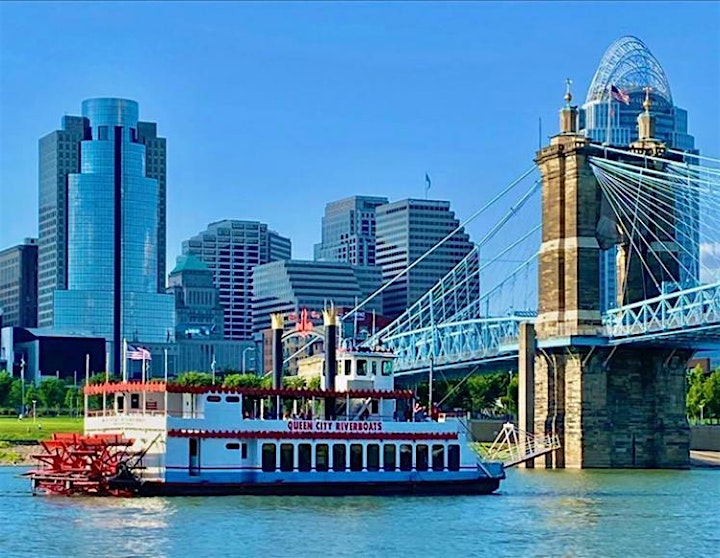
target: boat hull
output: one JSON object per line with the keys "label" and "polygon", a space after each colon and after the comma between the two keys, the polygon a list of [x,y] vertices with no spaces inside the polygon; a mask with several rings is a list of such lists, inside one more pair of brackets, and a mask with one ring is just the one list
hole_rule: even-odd
{"label": "boat hull", "polygon": [[135,494],[142,496],[200,496],[245,495],[308,496],[381,496],[408,495],[478,495],[491,494],[498,489],[501,478],[479,478],[468,480],[408,482],[287,482],[261,483],[202,483],[144,482],[135,487]]}

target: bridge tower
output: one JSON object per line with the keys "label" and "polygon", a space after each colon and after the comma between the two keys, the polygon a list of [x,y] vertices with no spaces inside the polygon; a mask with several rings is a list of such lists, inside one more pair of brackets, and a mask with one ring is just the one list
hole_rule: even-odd
{"label": "bridge tower", "polygon": [[[689,430],[685,414],[685,365],[692,352],[657,346],[610,346],[602,335],[599,260],[600,248],[598,223],[603,210],[603,195],[589,163],[589,156],[602,156],[602,149],[578,133],[577,107],[572,106],[569,80],[565,106],[560,112],[560,133],[536,154],[536,162],[542,174],[542,243],[539,256],[539,314],[534,329],[526,323],[520,333],[520,428],[527,431],[558,434],[563,448],[543,458],[545,467],[558,468],[618,467],[667,468],[687,467],[689,458]],[[665,147],[652,137],[652,119],[647,109],[639,119],[640,137],[629,149],[657,156]],[[625,297],[632,299],[645,299],[643,270],[627,266]],[[622,240],[618,234],[619,254],[624,254]],[[667,248],[673,242],[661,243]]]}

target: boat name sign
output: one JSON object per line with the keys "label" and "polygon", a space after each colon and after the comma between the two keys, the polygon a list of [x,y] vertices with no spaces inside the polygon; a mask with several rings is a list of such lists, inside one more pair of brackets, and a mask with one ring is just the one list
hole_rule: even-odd
{"label": "boat name sign", "polygon": [[327,432],[379,432],[383,430],[383,423],[379,421],[317,421],[289,420],[288,425],[290,431],[304,431]]}

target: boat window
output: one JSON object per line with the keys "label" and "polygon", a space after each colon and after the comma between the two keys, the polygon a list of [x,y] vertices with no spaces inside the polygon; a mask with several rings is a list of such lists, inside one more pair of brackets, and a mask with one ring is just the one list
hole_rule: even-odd
{"label": "boat window", "polygon": [[366,376],[367,374],[367,361],[364,359],[358,359],[357,362],[357,375],[360,376]]}
{"label": "boat window", "polygon": [[281,444],[280,449],[280,470],[286,472],[293,471],[294,467],[294,444]]}
{"label": "boat window", "polygon": [[227,443],[226,445],[226,449],[231,450],[240,450],[240,444],[238,443]]}
{"label": "boat window", "polygon": [[239,403],[240,401],[240,397],[236,395],[229,395],[231,396],[226,396],[226,402],[231,403]]}
{"label": "boat window", "polygon": [[371,413],[374,414],[378,414],[379,410],[379,401],[374,399],[375,400],[372,400],[370,405]]}
{"label": "boat window", "polygon": [[373,360],[369,362],[371,367],[370,370],[371,375],[377,375],[377,368],[378,364],[377,361]]}
{"label": "boat window", "polygon": [[432,445],[432,469],[435,471],[442,471],[444,468],[444,445]]}
{"label": "boat window", "polygon": [[243,459],[247,459],[248,455],[248,447],[247,443],[242,443],[242,447],[241,458]]}
{"label": "boat window", "polygon": [[274,472],[276,469],[276,445],[272,443],[265,443],[262,447],[262,470],[265,472]]}
{"label": "boat window", "polygon": [[428,471],[428,446],[424,444],[418,444],[416,447],[416,467],[415,467],[417,471]]}
{"label": "boat window", "polygon": [[317,471],[323,472],[328,471],[329,467],[328,452],[329,449],[327,444],[316,444],[316,463],[315,467]]}
{"label": "boat window", "polygon": [[346,444],[333,444],[333,470],[339,472],[346,471]]}
{"label": "boat window", "polygon": [[385,376],[389,376],[392,374],[392,370],[393,366],[391,360],[384,360],[382,363],[382,375]]}
{"label": "boat window", "polygon": [[139,409],[140,405],[140,403],[139,394],[131,394],[130,397],[130,408],[133,409]]}
{"label": "boat window", "polygon": [[351,361],[350,359],[346,359],[345,358],[343,367],[345,376],[346,375],[350,375],[351,373]]}
{"label": "boat window", "polygon": [[211,395],[207,396],[207,401],[210,402],[219,402],[221,401],[221,397],[217,395]]}
{"label": "boat window", "polygon": [[408,444],[402,444],[400,447],[400,471],[412,471],[412,446]]}
{"label": "boat window", "polygon": [[351,471],[362,471],[363,467],[363,448],[362,444],[350,444],[350,467]]}
{"label": "boat window", "polygon": [[458,471],[460,468],[460,446],[457,444],[452,444],[448,446],[448,469],[452,471]]}
{"label": "boat window", "polygon": [[379,444],[368,444],[367,449],[367,471],[377,471],[380,469],[379,456]]}
{"label": "boat window", "polygon": [[312,451],[311,444],[307,443],[302,443],[298,445],[298,470],[306,472],[311,470],[311,455]]}
{"label": "boat window", "polygon": [[383,449],[384,455],[384,462],[383,467],[385,471],[394,471],[396,468],[396,448],[395,444],[385,444]]}

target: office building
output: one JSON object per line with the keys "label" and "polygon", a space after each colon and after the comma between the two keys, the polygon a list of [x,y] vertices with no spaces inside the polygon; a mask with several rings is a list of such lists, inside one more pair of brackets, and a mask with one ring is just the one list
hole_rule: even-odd
{"label": "office building", "polygon": [[[80,172],[67,174],[67,289],[54,292],[54,328],[59,331],[83,333],[103,337],[107,340],[112,370],[119,373],[122,366],[122,339],[162,353],[161,348],[174,342],[174,296],[158,292],[158,207],[160,200],[158,181],[146,175],[147,147],[138,140],[138,104],[130,100],[110,98],[88,99],[82,103],[82,115],[87,126],[84,139],[80,145]],[[156,362],[155,366],[162,369],[162,363]]]}
{"label": "office building", "polygon": [[[615,41],[604,54],[592,80],[585,102],[579,111],[579,128],[581,133],[596,142],[625,147],[638,139],[637,117],[643,110],[646,88],[650,87],[651,111],[655,124],[655,136],[669,147],[697,155],[693,136],[688,133],[688,113],[674,103],[668,79],[659,62],[640,39],[626,35]],[[684,248],[680,254],[682,274],[678,281],[686,287],[696,284],[699,273],[699,264],[694,254],[698,251],[699,235],[697,228],[697,204],[685,200],[677,226],[679,242],[684,243]],[[604,311],[617,305],[617,247],[613,247],[600,253],[601,295],[601,307]],[[618,91],[611,95],[613,85]]]}
{"label": "office building", "polygon": [[[447,201],[408,199],[379,206],[376,210],[377,232],[377,264],[382,270],[382,282],[386,284],[459,226],[459,222]],[[419,264],[394,282],[383,293],[383,312],[387,318],[395,318],[427,291],[469,253],[473,247],[466,232],[462,228]]]}
{"label": "office building", "polygon": [[[63,116],[61,128],[46,135],[39,142],[39,204],[38,275],[38,325],[42,327],[53,326],[53,305],[54,291],[68,288],[68,239],[69,205],[68,191],[70,175],[80,173],[83,142],[102,139],[93,135],[90,120],[84,116]],[[166,139],[157,136],[157,125],[152,122],[136,121],[132,128],[132,143],[144,145],[145,149],[142,158],[142,176],[155,180],[158,190],[155,210],[157,214],[155,218],[156,230],[153,234],[156,257],[156,293],[165,293],[166,274]],[[110,134],[110,129],[103,124],[103,134]]]}
{"label": "office building", "polygon": [[327,204],[322,221],[322,241],[314,246],[314,260],[319,261],[344,261],[353,265],[364,266],[370,266],[375,265],[376,253],[376,230],[375,211],[378,206],[388,203],[388,199],[383,197],[354,196]]}
{"label": "office building", "polygon": [[37,315],[38,301],[37,292],[38,270],[38,249],[37,238],[27,238],[22,244],[0,251],[0,306],[3,310],[2,325],[28,328],[37,327]]}
{"label": "office building", "polygon": [[224,220],[210,224],[206,230],[182,243],[182,254],[193,255],[207,265],[213,274],[214,282],[220,293],[220,302],[224,311],[224,338],[234,340],[252,340],[253,292],[253,284],[252,273],[255,266],[275,261],[291,258],[291,240],[267,228],[266,224],[253,221],[231,220]]}

